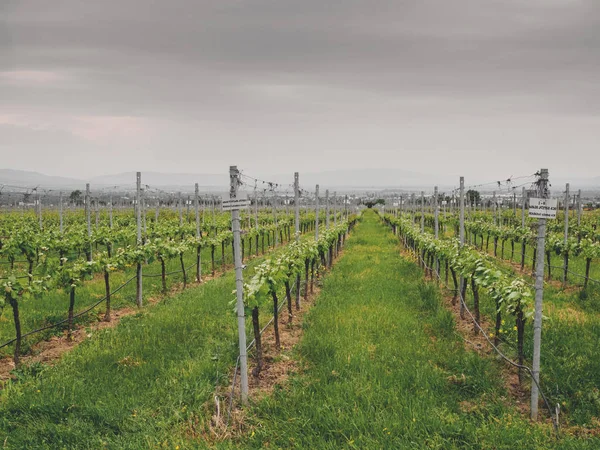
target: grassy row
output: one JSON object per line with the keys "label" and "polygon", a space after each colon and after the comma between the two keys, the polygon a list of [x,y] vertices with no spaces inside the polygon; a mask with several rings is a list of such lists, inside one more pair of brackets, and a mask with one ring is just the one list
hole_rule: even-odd
{"label": "grassy row", "polygon": [[[207,416],[206,404],[212,399],[216,385],[226,383],[237,356],[237,335],[236,320],[230,303],[235,282],[234,273],[231,271],[202,285],[191,288],[122,320],[118,327],[100,331],[64,357],[53,367],[38,365],[27,367],[18,373],[19,379],[8,384],[0,393],[0,440],[9,448],[77,448],[86,449],[103,448],[126,449],[153,448],[172,448],[183,445],[186,436],[200,430]],[[250,277],[255,266],[262,258],[249,262],[244,277]],[[265,300],[261,322],[269,321],[269,302]],[[251,325],[248,320],[248,337]]]}
{"label": "grassy row", "polygon": [[505,390],[496,361],[465,350],[463,342],[454,332],[454,318],[442,305],[438,289],[424,283],[418,267],[399,256],[397,240],[381,225],[374,214],[368,213],[348,241],[345,254],[326,279],[320,298],[308,317],[305,335],[296,353],[303,363],[303,370],[270,396],[256,403],[250,412],[248,433],[236,440],[223,443],[222,447],[259,448],[268,446],[276,448],[492,448],[599,448],[598,439],[580,440],[567,436],[556,442],[548,425],[532,424],[515,409]]}
{"label": "grassy row", "polygon": [[[600,290],[591,284],[585,292],[572,289],[562,290],[559,283],[546,283],[544,289],[544,316],[541,355],[541,382],[553,405],[560,403],[563,415],[562,424],[586,429],[593,430],[600,428],[600,361],[596,353],[600,343]],[[502,340],[500,347],[510,358],[517,359],[516,346],[515,316],[505,315],[500,336]],[[528,320],[525,329],[525,356],[527,364],[531,366],[533,334],[532,320]],[[495,315],[495,301],[483,294],[480,303],[482,312],[493,323]],[[500,250],[498,250],[498,267],[508,273],[516,273],[515,267],[500,259]],[[471,304],[472,296],[469,288],[467,292],[467,303]],[[520,261],[516,254],[521,248],[520,244],[515,245],[515,259]],[[510,256],[510,246],[508,242],[504,254]],[[490,254],[494,253],[490,244]],[[493,325],[488,332],[493,333]]]}

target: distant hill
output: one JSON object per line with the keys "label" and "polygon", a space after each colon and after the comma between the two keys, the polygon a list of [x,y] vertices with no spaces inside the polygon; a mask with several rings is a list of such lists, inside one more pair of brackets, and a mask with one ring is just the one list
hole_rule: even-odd
{"label": "distant hill", "polygon": [[[405,190],[423,190],[430,192],[435,184],[443,191],[458,186],[458,176],[426,174],[397,169],[384,168],[380,169],[364,169],[336,170],[300,173],[300,183],[303,188],[312,191],[317,183],[322,191],[326,189],[335,190],[379,190],[390,188]],[[7,169],[0,169],[0,187],[4,185],[30,188],[38,186],[47,189],[84,189],[86,181],[94,188],[116,187],[128,190],[135,187],[136,175],[134,171],[95,177],[87,180],[67,177],[49,176],[38,172]],[[142,184],[165,190],[192,192],[195,183],[198,183],[201,191],[227,191],[229,184],[229,173],[210,174],[142,172]],[[573,179],[551,178],[552,190],[559,190],[568,181],[573,189],[600,189],[600,176],[591,178]],[[251,174],[257,177],[289,187],[293,182],[293,171],[288,174],[273,174],[269,175]],[[479,175],[472,177],[466,176],[467,186],[491,180],[481,180]],[[250,179],[246,189],[254,185]],[[259,182],[259,190],[265,187]],[[494,189],[482,187],[482,191]]]}
{"label": "distant hill", "polygon": [[38,186],[45,188],[61,188],[70,187],[74,188],[78,187],[85,186],[85,181],[73,178],[50,176],[36,172],[7,169],[0,169],[0,185],[8,185],[18,187],[34,187]]}

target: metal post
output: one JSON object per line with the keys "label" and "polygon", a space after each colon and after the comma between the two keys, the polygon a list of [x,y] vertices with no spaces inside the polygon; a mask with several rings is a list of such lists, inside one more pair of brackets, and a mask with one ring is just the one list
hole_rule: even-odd
{"label": "metal post", "polygon": [[87,222],[87,228],[89,243],[90,244],[88,261],[92,262],[92,249],[93,251],[91,240],[92,242],[91,235],[92,237],[91,224],[91,207],[90,184],[88,183],[86,184],[85,205],[86,220]]}
{"label": "metal post", "polygon": [[579,228],[581,221],[582,204],[581,199],[581,189],[578,190],[577,201],[577,224]]}
{"label": "metal post", "polygon": [[326,230],[330,229],[329,228],[330,213],[329,202],[329,190],[326,190],[326,213],[325,211],[326,217]]}
{"label": "metal post", "polygon": [[275,233],[274,246],[277,246],[279,243],[279,234],[277,228],[278,224],[277,219],[277,199],[275,193],[273,191],[272,207],[275,229]]}
{"label": "metal post", "polygon": [[333,198],[334,210],[334,226],[337,226],[337,192],[334,192]]}
{"label": "metal post", "polygon": [[[136,214],[137,236],[137,245],[138,247],[142,245],[141,220],[141,214],[142,210],[141,205],[141,172],[136,172]],[[141,262],[137,262],[137,271],[136,275],[137,277],[136,300],[137,306],[140,307],[142,306],[142,267]]]}
{"label": "metal post", "polygon": [[525,227],[525,216],[526,196],[526,191],[525,187],[522,187],[522,222],[521,226],[524,227]]}
{"label": "metal post", "polygon": [[61,190],[59,193],[59,227],[60,233],[62,236],[63,232],[63,194]]}
{"label": "metal post", "polygon": [[344,197],[345,219],[348,220],[348,197],[346,194]]}
{"label": "metal post", "polygon": [[179,218],[179,224],[181,228],[183,224],[182,210],[181,199],[181,192],[178,192],[178,199],[177,203]]}
{"label": "metal post", "polygon": [[87,225],[88,237],[91,237],[91,221],[90,200],[90,184],[88,183],[86,184],[85,205],[85,210]]}
{"label": "metal post", "polygon": [[315,225],[315,240],[317,240],[318,242],[319,236],[319,186],[318,184],[316,185],[315,198],[316,205],[315,208],[316,212]]}
{"label": "metal post", "polygon": [[190,197],[188,194],[186,202],[186,222],[189,223],[190,221],[190,217],[189,213],[190,209]]}
{"label": "metal post", "polygon": [[296,242],[299,242],[300,230],[299,207],[299,173],[295,171],[294,176],[294,188],[295,224],[295,228]]}
{"label": "metal post", "polygon": [[[459,241],[461,250],[464,246],[465,240],[465,214],[464,177],[460,177],[459,204]],[[458,296],[462,296],[463,288],[465,281],[464,277],[460,275],[459,287],[460,291]],[[461,318],[464,318],[464,314],[465,308],[464,303],[464,299],[461,298],[460,303],[460,314]]]}
{"label": "metal post", "polygon": [[[295,171],[294,176],[294,200],[295,222],[295,240],[297,244],[300,238],[299,201],[299,173]],[[295,300],[296,308],[300,310],[301,304],[300,296],[301,284],[301,279],[299,271],[296,275],[296,293]],[[308,284],[305,287],[305,292],[308,293]]]}
{"label": "metal post", "polygon": [[567,281],[568,259],[568,250],[567,245],[568,241],[569,219],[569,191],[570,187],[569,183],[566,183],[565,199],[564,206],[564,220],[565,224],[564,233],[564,250],[563,273],[563,290],[566,286]]}
{"label": "metal post", "polygon": [[433,199],[434,205],[434,233],[435,239],[438,239],[438,230],[439,226],[438,224],[439,220],[438,216],[439,212],[438,205],[438,188],[436,185],[434,188],[434,195]]}
{"label": "metal post", "polygon": [[498,226],[498,211],[496,197],[496,193],[494,190],[492,200],[493,204],[492,205],[493,209],[494,225]]}
{"label": "metal post", "polygon": [[195,210],[196,232],[196,237],[200,239],[200,230],[199,209],[199,187],[198,183],[195,183],[195,196],[194,200]]}
{"label": "metal post", "polygon": [[255,209],[254,207],[255,217],[255,227],[258,231],[259,226],[258,223],[258,198],[256,188],[256,184],[255,182],[254,193],[254,203]]}
{"label": "metal post", "polygon": [[424,230],[425,219],[424,216],[424,191],[421,191],[421,231],[423,234]]}
{"label": "metal post", "polygon": [[[542,321],[543,299],[544,267],[546,223],[546,218],[538,218],[538,231],[536,255],[535,296],[535,306],[533,332],[534,336],[533,348],[532,371],[532,376],[535,381],[532,385],[531,390],[531,420],[537,420],[538,414],[538,403],[539,391],[537,383],[539,383],[541,342]],[[548,198],[547,188],[548,180],[548,169],[541,169],[538,184],[538,198]]]}
{"label": "metal post", "polygon": [[[232,209],[232,229],[234,241],[234,255],[236,283],[237,305],[238,333],[241,380],[241,396],[242,404],[246,405],[248,401],[248,378],[246,344],[245,313],[243,294],[243,279],[241,253],[240,221],[238,209]],[[230,166],[230,199],[236,199],[239,182],[239,172],[236,166]]]}

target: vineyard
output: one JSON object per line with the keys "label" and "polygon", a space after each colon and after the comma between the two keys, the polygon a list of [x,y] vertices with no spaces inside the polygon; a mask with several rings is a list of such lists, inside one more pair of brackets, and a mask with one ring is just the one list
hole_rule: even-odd
{"label": "vineyard", "polygon": [[[441,211],[436,189],[427,212],[424,198],[407,206],[392,199],[378,210],[322,193],[301,189],[296,175],[290,201],[257,201],[256,182],[231,168],[230,196],[218,211],[200,206],[198,190],[188,209],[145,205],[138,188],[135,206],[113,209],[112,203],[93,217],[88,198],[85,209],[22,211],[3,211],[0,217],[0,363],[0,436],[5,448],[264,448],[572,448],[591,449],[600,447],[600,361],[595,355],[600,339],[600,217],[597,213],[571,214],[568,208],[547,224],[542,248],[537,219],[525,217],[525,202],[506,209],[464,209],[464,191],[460,210]],[[86,338],[56,360],[35,359],[47,341],[73,341],[75,333],[84,331]],[[541,318],[535,305],[542,285],[544,298],[542,356],[536,360],[535,340]],[[247,183],[248,201],[237,191]]]}

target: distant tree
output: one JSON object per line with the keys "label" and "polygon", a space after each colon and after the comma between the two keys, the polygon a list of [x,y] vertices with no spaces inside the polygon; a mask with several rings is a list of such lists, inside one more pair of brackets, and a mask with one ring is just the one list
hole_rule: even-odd
{"label": "distant tree", "polygon": [[383,199],[378,199],[376,200],[370,200],[365,202],[365,204],[368,208],[372,208],[374,206],[378,204],[382,204],[383,205],[385,204],[385,200]]}
{"label": "distant tree", "polygon": [[23,194],[23,203],[29,203],[32,194],[28,192]]}
{"label": "distant tree", "polygon": [[76,191],[72,191],[69,197],[69,199],[74,205],[79,206],[83,204],[82,192],[79,190],[74,190]]}
{"label": "distant tree", "polygon": [[466,193],[466,199],[468,204],[473,205],[477,205],[480,203],[481,199],[480,193],[476,190],[469,189]]}

